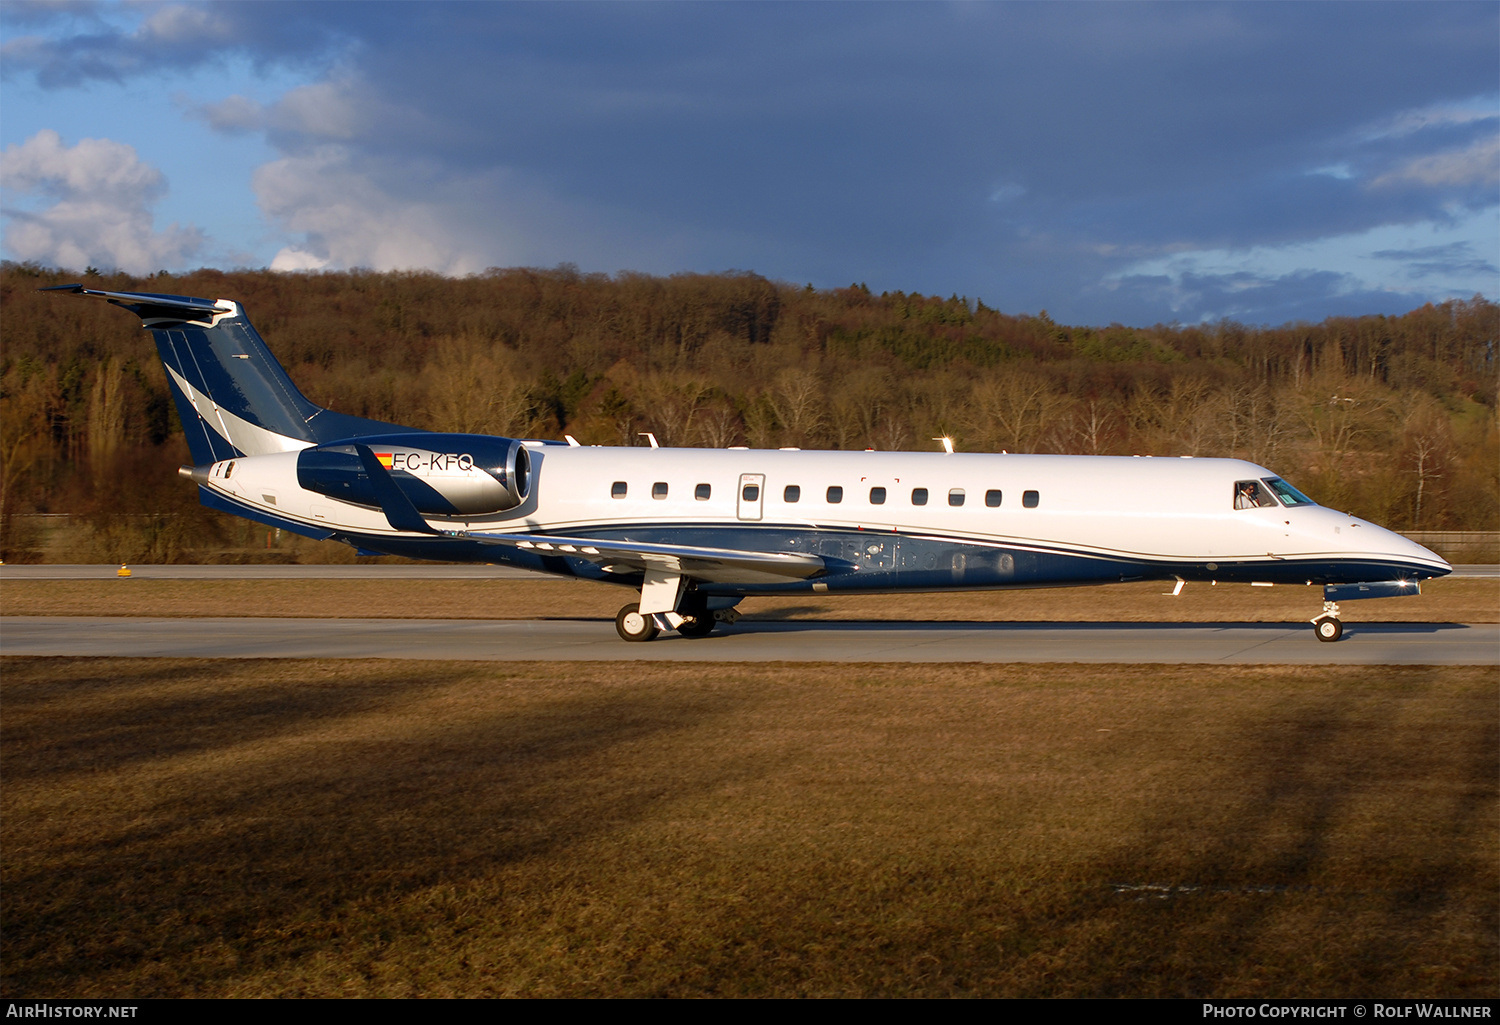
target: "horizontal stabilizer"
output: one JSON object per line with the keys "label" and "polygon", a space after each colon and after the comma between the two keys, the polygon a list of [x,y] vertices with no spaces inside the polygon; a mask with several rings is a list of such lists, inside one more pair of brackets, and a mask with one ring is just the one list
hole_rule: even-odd
{"label": "horizontal stabilizer", "polygon": [[777,553],[630,542],[601,541],[593,539],[507,533],[470,533],[463,536],[488,544],[508,545],[537,554],[571,556],[593,562],[612,572],[628,573],[663,570],[706,582],[745,583],[772,583],[818,576],[825,570],[824,560],[817,556],[799,553]]}
{"label": "horizontal stabilizer", "polygon": [[152,293],[118,292],[92,289],[76,284],[43,287],[39,291],[62,291],[70,294],[99,297],[137,314],[144,321],[170,321],[211,323],[213,316],[236,312],[236,304],[201,298]]}

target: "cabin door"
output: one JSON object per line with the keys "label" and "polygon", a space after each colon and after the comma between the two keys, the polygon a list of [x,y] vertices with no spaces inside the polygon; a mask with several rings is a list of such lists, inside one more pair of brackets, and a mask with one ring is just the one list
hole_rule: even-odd
{"label": "cabin door", "polygon": [[762,519],[763,511],[765,475],[759,474],[740,474],[737,500],[737,512],[739,520],[758,521]]}

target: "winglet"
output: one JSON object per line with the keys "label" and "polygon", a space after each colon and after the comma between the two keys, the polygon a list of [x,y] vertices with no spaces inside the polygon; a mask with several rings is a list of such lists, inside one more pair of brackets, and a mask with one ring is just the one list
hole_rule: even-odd
{"label": "winglet", "polygon": [[381,508],[392,528],[399,531],[417,532],[431,534],[440,533],[428,524],[368,446],[354,443],[353,447],[358,454]]}

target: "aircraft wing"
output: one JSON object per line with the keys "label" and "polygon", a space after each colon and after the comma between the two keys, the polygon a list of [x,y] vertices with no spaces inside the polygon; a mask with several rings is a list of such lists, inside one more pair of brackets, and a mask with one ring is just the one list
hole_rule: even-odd
{"label": "aircraft wing", "polygon": [[824,560],[817,556],[798,553],[776,553],[688,546],[511,533],[470,533],[464,537],[487,544],[511,546],[539,554],[569,556],[588,560],[611,572],[630,573],[650,571],[672,573],[702,581],[718,583],[776,583],[792,578],[802,579],[821,574],[825,568]]}

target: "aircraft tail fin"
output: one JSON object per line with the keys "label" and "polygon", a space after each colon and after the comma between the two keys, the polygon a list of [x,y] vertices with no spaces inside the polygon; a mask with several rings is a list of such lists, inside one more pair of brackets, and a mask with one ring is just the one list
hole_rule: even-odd
{"label": "aircraft tail fin", "polygon": [[311,402],[302,395],[234,301],[150,293],[101,291],[74,284],[45,289],[101,298],[136,314],[153,334],[194,460],[199,466],[232,457],[293,450],[355,437],[412,431],[399,426],[333,412]]}

